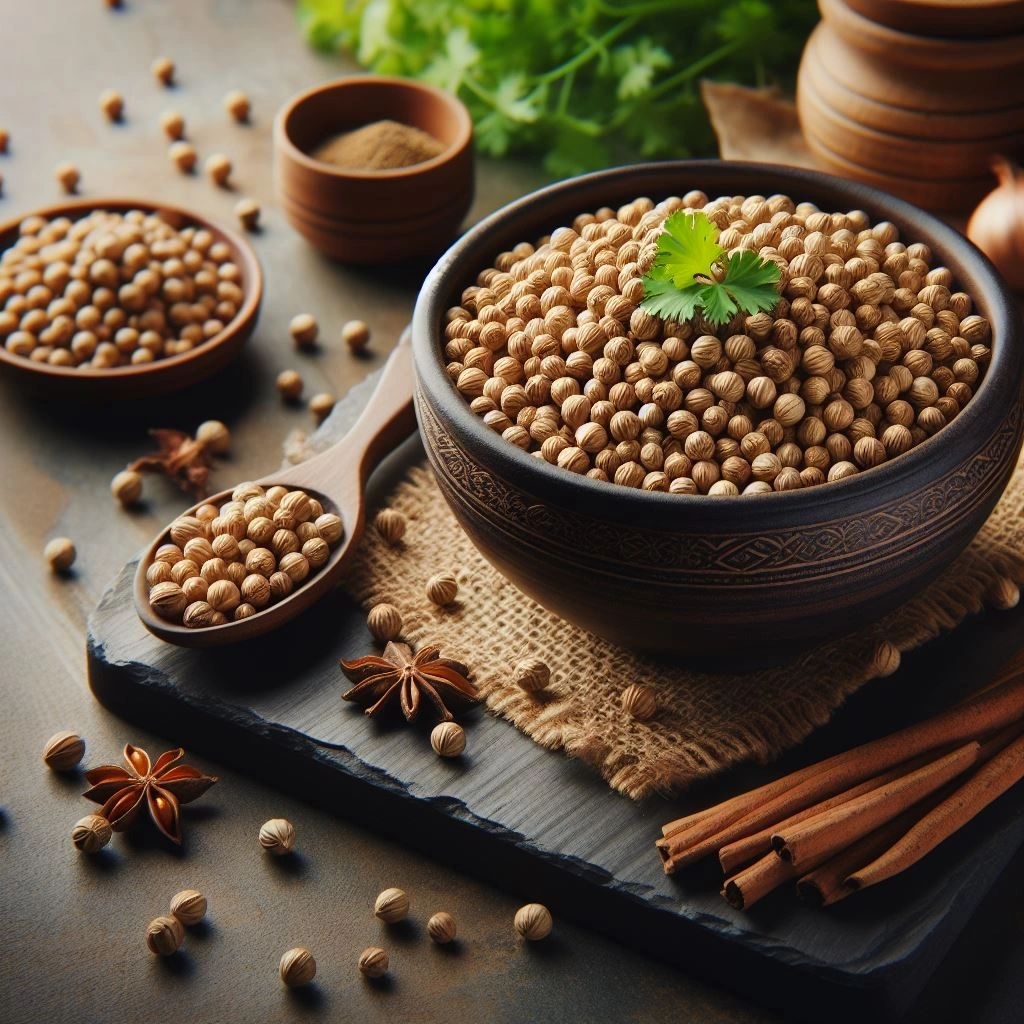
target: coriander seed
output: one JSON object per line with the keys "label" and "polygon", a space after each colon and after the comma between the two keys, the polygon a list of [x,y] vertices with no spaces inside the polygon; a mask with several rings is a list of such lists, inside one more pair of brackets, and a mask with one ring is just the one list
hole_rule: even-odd
{"label": "coriander seed", "polygon": [[297,947],[287,951],[282,955],[279,965],[279,974],[282,981],[287,987],[292,988],[304,986],[312,982],[316,974],[317,966],[315,959],[308,949]]}
{"label": "coriander seed", "polygon": [[294,402],[300,397],[303,389],[303,380],[297,371],[289,369],[281,372],[276,379],[276,387],[278,392],[285,401]]}
{"label": "coriander seed", "polygon": [[215,454],[224,454],[231,448],[231,435],[229,429],[223,422],[216,420],[208,420],[199,425],[195,433],[195,440]]}
{"label": "coriander seed", "polygon": [[367,617],[367,625],[374,637],[382,643],[396,639],[400,635],[403,623],[401,615],[397,608],[391,604],[381,603],[371,608]]}
{"label": "coriander seed", "polygon": [[623,691],[621,698],[621,705],[625,713],[637,721],[645,721],[653,717],[657,710],[657,703],[654,694],[648,687],[638,684],[632,684]]}
{"label": "coriander seed", "polygon": [[441,911],[432,915],[427,922],[427,933],[431,940],[438,944],[444,944],[451,943],[456,938],[456,923],[451,914]]}
{"label": "coriander seed", "polygon": [[296,347],[300,349],[311,349],[315,347],[319,329],[317,321],[311,314],[301,313],[293,317],[289,325],[289,332]]}
{"label": "coriander seed", "polygon": [[514,926],[517,933],[528,941],[541,941],[550,934],[553,924],[551,914],[545,906],[537,903],[532,903],[523,906],[516,913],[514,919]]}
{"label": "coriander seed", "polygon": [[147,928],[146,941],[148,947],[152,953],[162,956],[170,956],[179,949],[184,939],[184,931],[182,923],[175,917],[168,915],[162,915],[151,921]]}
{"label": "coriander seed", "polygon": [[101,110],[108,120],[115,122],[121,120],[123,114],[124,104],[124,100],[120,93],[115,90],[106,90],[100,95],[99,104]]}
{"label": "coriander seed", "polygon": [[534,693],[545,689],[550,681],[550,669],[547,664],[537,657],[530,657],[521,660],[515,667],[513,677],[513,682],[527,693]]}
{"label": "coriander seed", "polygon": [[71,194],[75,193],[81,177],[79,170],[73,163],[67,162],[56,165],[54,172],[54,177],[66,193]]}
{"label": "coriander seed", "polygon": [[245,230],[252,232],[257,230],[261,212],[260,204],[252,198],[243,198],[238,201],[234,208],[234,213],[239,222]]}
{"label": "coriander seed", "polygon": [[318,423],[322,422],[330,413],[336,402],[335,397],[329,393],[318,393],[311,398],[308,406],[310,411]]}
{"label": "coriander seed", "polygon": [[175,65],[172,59],[162,56],[155,59],[151,67],[151,72],[158,83],[165,87],[169,87],[173,84],[175,71]]}
{"label": "coriander seed", "polygon": [[449,572],[441,572],[432,576],[428,581],[426,589],[427,596],[430,601],[439,606],[446,606],[451,604],[455,601],[458,591],[458,583],[454,575]]}
{"label": "coriander seed", "polygon": [[441,757],[448,758],[458,757],[464,752],[466,744],[465,730],[455,722],[448,721],[440,723],[433,728],[430,737],[431,746],[436,754]]}
{"label": "coriander seed", "polygon": [[71,834],[72,844],[80,851],[87,854],[92,854],[97,852],[108,844],[112,835],[112,829],[108,820],[97,814],[89,814],[79,820],[73,827]]}
{"label": "coriander seed", "polygon": [[78,766],[84,756],[85,750],[85,741],[76,733],[69,731],[62,731],[52,735],[45,745],[42,756],[47,767],[54,771],[61,772],[71,771]]}
{"label": "coriander seed", "polygon": [[207,898],[197,890],[188,889],[178,892],[172,899],[170,903],[170,913],[185,926],[195,926],[205,917],[207,910]]}
{"label": "coriander seed", "polygon": [[345,323],[341,330],[341,339],[352,353],[360,353],[364,351],[370,340],[370,332],[366,323],[360,320],[353,320]]}
{"label": "coriander seed", "polygon": [[384,509],[379,512],[375,518],[374,523],[377,532],[388,545],[395,546],[401,542],[406,532],[406,520],[403,514],[391,509]]}
{"label": "coriander seed", "polygon": [[141,496],[143,483],[141,475],[133,470],[123,470],[115,475],[110,485],[112,495],[121,505],[126,507],[135,504]]}
{"label": "coriander seed", "polygon": [[372,979],[383,977],[389,969],[389,956],[384,949],[377,947],[369,947],[363,951],[358,960],[358,969],[365,976]]}
{"label": "coriander seed", "polygon": [[250,100],[246,94],[239,90],[232,90],[225,95],[223,102],[225,110],[238,122],[243,123],[247,121],[249,117],[251,108]]}
{"label": "coriander seed", "polygon": [[59,537],[49,541],[44,548],[43,554],[52,572],[59,574],[65,573],[70,569],[74,562],[77,554],[75,546],[69,538]]}
{"label": "coriander seed", "polygon": [[224,154],[216,153],[208,157],[204,165],[205,172],[214,184],[220,187],[227,187],[232,170],[231,160]]}
{"label": "coriander seed", "polygon": [[190,143],[180,140],[173,143],[168,150],[169,157],[181,173],[191,173],[194,169],[198,159],[198,155],[195,149]]}
{"label": "coriander seed", "polygon": [[295,845],[296,837],[294,826],[287,819],[275,818],[264,823],[261,827],[259,833],[259,841],[262,848],[277,856],[282,856],[292,851]]}
{"label": "coriander seed", "polygon": [[159,120],[160,127],[164,135],[172,141],[180,140],[184,137],[185,131],[185,121],[183,115],[179,112],[175,110],[169,110],[162,113]]}
{"label": "coriander seed", "polygon": [[387,888],[376,897],[374,908],[374,915],[384,923],[393,924],[405,919],[408,914],[410,903],[408,895],[399,888]]}

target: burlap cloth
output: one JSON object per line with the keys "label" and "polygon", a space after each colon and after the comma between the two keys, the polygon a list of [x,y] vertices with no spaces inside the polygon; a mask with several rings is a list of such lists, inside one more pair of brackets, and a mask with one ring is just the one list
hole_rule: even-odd
{"label": "burlap cloth", "polygon": [[[695,672],[640,657],[568,624],[519,592],[485,561],[458,526],[426,466],[415,466],[386,502],[407,517],[408,528],[401,545],[390,547],[369,527],[345,587],[368,608],[379,601],[393,603],[404,616],[403,638],[412,644],[439,643],[444,653],[467,661],[489,709],[502,716],[542,746],[567,753],[598,769],[613,788],[637,800],[653,792],[677,792],[696,780],[746,760],[770,761],[827,721],[844,699],[870,679],[896,671],[902,653],[953,627],[986,604],[1006,608],[1017,602],[1018,584],[1024,582],[1024,465],[1019,465],[1008,490],[975,541],[926,592],[876,624],[838,642],[822,646],[784,667],[728,677]],[[545,694],[530,696],[512,682],[513,665],[527,654],[540,657],[552,668],[552,682]],[[620,693],[632,681],[647,684],[657,696],[658,714],[649,722],[636,722],[621,711]],[[458,603],[442,610],[425,596],[428,577],[444,570],[455,572],[459,585]]]}

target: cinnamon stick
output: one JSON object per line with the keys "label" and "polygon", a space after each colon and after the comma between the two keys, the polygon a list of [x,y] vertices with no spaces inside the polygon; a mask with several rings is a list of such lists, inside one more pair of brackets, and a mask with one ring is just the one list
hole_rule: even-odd
{"label": "cinnamon stick", "polygon": [[990,733],[1020,719],[1024,713],[1024,674],[962,706],[945,712],[933,718],[842,753],[699,813],[670,823],[663,828],[664,836],[656,842],[668,874],[752,833],[779,822],[823,800],[924,753]]}
{"label": "cinnamon stick", "polygon": [[797,869],[790,863],[770,853],[725,881],[722,894],[730,905],[739,910],[748,909],[774,889],[797,876]]}
{"label": "cinnamon stick", "polygon": [[933,759],[928,755],[923,755],[880,775],[876,775],[862,783],[804,809],[779,822],[765,827],[720,848],[718,854],[723,872],[728,875],[743,865],[772,852],[772,835],[827,810],[838,806],[909,773]]}
{"label": "cinnamon stick", "polygon": [[896,816],[976,763],[981,749],[979,742],[972,741],[916,770],[850,801],[773,834],[772,845],[778,855],[798,867],[811,866],[811,862],[823,854],[834,854],[848,847],[860,837]]}
{"label": "cinnamon stick", "polygon": [[887,851],[848,877],[847,884],[854,889],[862,889],[891,877],[915,863],[952,835],[992,802],[1024,777],[1024,736],[1020,736],[988,761],[952,794],[927,814]]}

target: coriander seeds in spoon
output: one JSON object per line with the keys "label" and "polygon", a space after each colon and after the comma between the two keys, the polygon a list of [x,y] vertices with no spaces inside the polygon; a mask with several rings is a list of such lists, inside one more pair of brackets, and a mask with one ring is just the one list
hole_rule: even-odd
{"label": "coriander seeds in spoon", "polygon": [[178,517],[158,536],[138,564],[134,590],[136,610],[147,629],[160,638],[183,646],[206,647],[236,642],[270,631],[299,614],[337,583],[365,524],[364,488],[369,475],[379,462],[416,429],[412,403],[413,368],[408,329],[386,364],[371,400],[349,433],[328,450],[299,465],[254,482],[246,482],[208,498]]}

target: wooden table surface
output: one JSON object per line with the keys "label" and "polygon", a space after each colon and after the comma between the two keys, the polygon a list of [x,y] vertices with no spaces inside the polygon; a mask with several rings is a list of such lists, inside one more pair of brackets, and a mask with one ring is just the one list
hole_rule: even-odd
{"label": "wooden table surface", "polygon": [[[141,407],[99,409],[31,398],[0,380],[3,487],[0,497],[0,697],[0,1021],[9,1022],[176,1020],[201,1024],[236,1021],[691,1021],[749,1024],[784,1019],[631,952],[627,934],[619,945],[562,922],[544,948],[521,948],[511,931],[514,898],[444,867],[444,850],[429,860],[208,761],[197,762],[222,780],[187,817],[187,850],[176,855],[144,829],[115,839],[103,857],[81,857],[69,843],[70,826],[93,806],[82,800],[83,779],[50,774],[39,760],[43,743],[56,730],[73,729],[86,737],[88,765],[117,760],[126,741],[160,753],[175,737],[139,733],[97,705],[87,688],[83,644],[86,617],[118,569],[184,504],[181,496],[161,480],[147,479],[143,506],[127,514],[110,499],[108,481],[126,462],[148,450],[147,427],[191,428],[211,416],[228,422],[235,438],[230,458],[217,467],[211,483],[222,487],[275,467],[288,432],[313,426],[306,410],[280,404],[273,378],[288,366],[302,372],[308,395],[325,389],[340,395],[380,363],[412,310],[417,276],[347,270],[323,261],[290,230],[272,202],[269,131],[274,111],[290,94],[347,70],[342,60],[314,55],[301,41],[291,4],[280,0],[130,0],[117,12],[100,0],[0,0],[0,125],[11,132],[10,154],[1,158],[0,222],[60,198],[52,167],[67,159],[80,166],[84,196],[134,196],[180,203],[229,223],[236,198],[252,195],[263,204],[265,229],[254,239],[267,276],[264,310],[255,335],[240,361],[211,383]],[[1018,857],[915,1010],[914,1020],[1008,1022],[1024,1003],[1024,857]],[[443,908],[455,914],[463,941],[454,954],[432,946],[420,932],[391,940],[393,983],[381,989],[364,983],[354,967],[359,951],[382,940],[370,910],[375,893],[391,884],[409,890],[418,917]],[[146,923],[186,886],[202,889],[210,900],[209,927],[188,937],[184,954],[165,962],[150,955],[143,944]],[[156,119],[169,106],[182,111],[201,158],[221,150],[234,160],[234,193],[177,173],[169,164]],[[539,174],[527,165],[480,163],[474,218],[538,184]],[[264,857],[255,839],[260,823],[280,815],[295,823],[301,855],[288,866]],[[318,985],[306,992],[285,992],[276,974],[282,951],[307,944],[319,961]],[[286,322],[302,310],[318,316],[325,342],[318,355],[297,356],[288,339]],[[69,579],[50,576],[40,551],[55,534],[74,538],[80,555]],[[339,325],[354,316],[367,320],[374,334],[372,359],[354,360],[337,341]],[[251,126],[233,125],[220,105],[231,88],[244,88],[254,101]],[[121,90],[127,104],[124,124],[108,125],[97,108],[98,96],[107,87]],[[177,61],[179,85],[169,92],[156,86],[148,68],[163,53]],[[784,1007],[786,993],[766,993],[766,999]]]}

